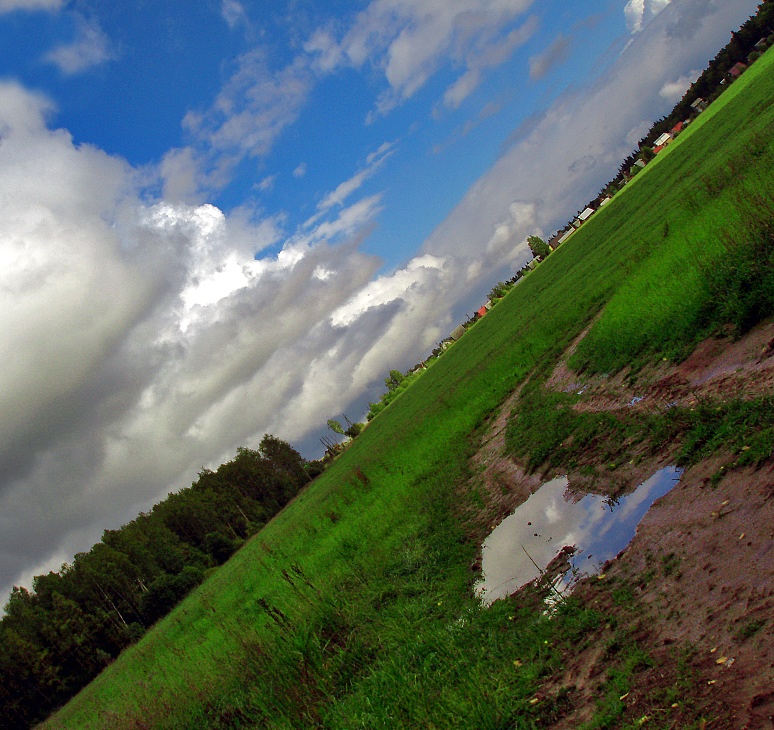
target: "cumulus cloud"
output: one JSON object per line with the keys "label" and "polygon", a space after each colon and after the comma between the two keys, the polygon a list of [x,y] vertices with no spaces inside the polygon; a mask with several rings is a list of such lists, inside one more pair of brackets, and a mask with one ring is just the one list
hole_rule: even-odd
{"label": "cumulus cloud", "polygon": [[[147,202],[136,171],[124,162],[87,145],[75,146],[67,131],[47,127],[52,104],[16,84],[0,83],[0,204],[6,212],[0,221],[0,304],[2,308],[0,396],[0,584],[6,592],[14,580],[29,583],[31,572],[49,570],[98,539],[101,530],[128,520],[172,489],[190,482],[202,465],[217,465],[239,445],[255,445],[266,431],[297,442],[384,377],[384,369],[406,354],[420,352],[436,337],[441,300],[439,265],[427,257],[385,277],[373,279],[381,263],[358,248],[381,205],[379,194],[330,209],[315,227],[287,238],[281,221],[244,208],[227,215],[214,206],[163,200]],[[389,143],[368,159],[376,166],[390,151]]]}
{"label": "cumulus cloud", "polygon": [[307,170],[306,163],[302,162],[293,170],[293,177],[298,178],[303,178],[305,175]]}
{"label": "cumulus cloud", "polygon": [[433,0],[410,2],[403,0],[373,0],[356,18],[340,39],[331,27],[316,30],[304,46],[305,51],[314,56],[317,69],[322,72],[330,72],[343,65],[359,68],[368,62],[382,71],[389,87],[381,94],[369,119],[385,114],[413,95],[443,66],[450,62],[464,66],[465,70],[444,95],[444,105],[455,108],[478,86],[485,70],[501,64],[535,32],[536,20],[530,18],[519,28],[512,27],[529,8],[535,0],[456,0],[439,4]]}
{"label": "cumulus cloud", "polygon": [[60,9],[64,4],[64,0],[0,0],[0,13],[10,12],[16,10],[24,10],[28,11],[45,10],[51,11]]}
{"label": "cumulus cloud", "polygon": [[55,65],[65,74],[72,75],[79,73],[110,60],[114,60],[116,55],[108,37],[100,27],[96,20],[88,20],[79,16],[77,20],[77,36],[75,41],[69,44],[58,46],[44,56],[44,60]]}
{"label": "cumulus cloud", "polygon": [[[688,0],[675,0],[635,38],[604,78],[586,90],[562,96],[482,177],[409,262],[393,271],[379,274],[381,262],[359,248],[384,203],[379,193],[356,199],[354,182],[311,223],[288,236],[281,220],[247,209],[227,213],[200,201],[184,199],[204,163],[208,150],[238,156],[261,154],[294,117],[307,94],[307,73],[293,63],[274,76],[260,57],[244,58],[214,106],[187,121],[199,148],[183,148],[166,156],[165,197],[152,200],[129,164],[87,145],[76,146],[65,130],[49,128],[50,102],[12,83],[0,83],[0,208],[0,305],[2,309],[0,395],[0,586],[51,568],[167,493],[188,484],[202,466],[216,466],[240,445],[255,446],[265,431],[300,444],[321,424],[379,386],[388,367],[405,368],[449,331],[471,298],[478,299],[504,271],[528,258],[524,238],[535,232],[550,232],[597,191],[631,149],[625,137],[645,119],[664,113],[670,105],[659,91],[710,56],[755,5],[718,4],[683,48],[667,34]],[[431,15],[445,12],[430,0],[409,4]],[[384,146],[365,159],[364,171],[391,152]],[[490,19],[486,13],[470,20],[473,35]],[[503,17],[512,18],[517,4],[501,0]],[[396,33],[380,41],[386,55]],[[412,12],[393,3],[399,19]]]}

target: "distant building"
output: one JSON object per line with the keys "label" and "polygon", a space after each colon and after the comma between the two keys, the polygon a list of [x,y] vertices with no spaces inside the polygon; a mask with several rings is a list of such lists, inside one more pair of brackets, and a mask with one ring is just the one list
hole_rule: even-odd
{"label": "distant building", "polygon": [[486,306],[482,306],[477,310],[477,314],[479,318],[483,317],[484,316],[488,313],[488,308],[487,310]]}
{"label": "distant building", "polygon": [[585,222],[595,211],[592,207],[588,207],[577,217],[581,222]]}
{"label": "distant building", "polygon": [[450,336],[452,340],[457,341],[465,333],[465,329],[463,325],[458,325],[452,332]]}
{"label": "distant building", "polygon": [[695,111],[696,113],[700,113],[704,111],[707,107],[707,102],[703,98],[699,97],[691,103],[691,109]]}
{"label": "distant building", "polygon": [[574,232],[574,228],[571,228],[563,234],[559,239],[558,241],[558,245],[560,245],[564,243],[572,234]]}
{"label": "distant building", "polygon": [[552,251],[556,249],[560,245],[561,241],[561,233],[557,233],[546,242]]}
{"label": "distant building", "polygon": [[646,166],[646,162],[641,158],[636,160],[629,170],[629,176],[632,177],[640,170]]}
{"label": "distant building", "polygon": [[611,196],[607,196],[601,200],[599,206],[600,207],[604,206],[605,205],[611,201]]}
{"label": "distant building", "polygon": [[738,78],[747,67],[744,63],[738,61],[735,65],[730,68],[728,72],[730,76],[734,78]]}

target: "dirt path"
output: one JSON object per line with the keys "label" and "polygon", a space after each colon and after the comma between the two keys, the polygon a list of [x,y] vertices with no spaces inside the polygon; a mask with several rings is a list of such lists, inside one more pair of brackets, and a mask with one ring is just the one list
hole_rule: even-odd
{"label": "dirt path", "polygon": [[688,359],[677,365],[667,363],[643,369],[633,379],[629,372],[624,371],[612,377],[602,375],[586,376],[575,373],[568,368],[567,361],[586,332],[582,333],[563,356],[545,386],[560,391],[581,393],[583,398],[576,408],[589,411],[629,409],[636,411],[662,409],[671,405],[691,406],[702,398],[717,398],[728,400],[736,397],[751,398],[774,393],[774,322],[768,322],[756,328],[736,342],[729,337],[707,339],[700,343]]}
{"label": "dirt path", "polygon": [[[637,672],[637,684],[623,699],[623,722],[669,727],[774,729],[774,461],[770,459],[759,468],[718,470],[731,461],[728,454],[719,454],[685,471],[679,484],[650,508],[628,548],[604,568],[605,580],[590,579],[578,585],[576,594],[611,618],[584,647],[567,653],[564,672],[547,680],[541,692],[546,699],[562,695],[570,698],[565,716],[553,727],[575,729],[592,716],[614,658],[609,648],[624,625],[631,640],[648,652],[653,665]],[[582,392],[578,410],[662,409],[674,404],[689,407],[703,397],[724,400],[774,394],[774,322],[761,326],[736,343],[727,338],[704,341],[681,365],[663,364],[639,373],[633,384],[625,373],[612,378],[577,376],[566,367],[567,351],[546,385],[557,390]],[[475,491],[477,508],[466,516],[472,522],[471,535],[481,542],[488,532],[553,474],[531,475],[505,455],[505,431],[509,415],[518,404],[518,391],[504,404],[471,464],[474,474],[466,488]],[[633,488],[675,456],[668,448],[610,475]]]}

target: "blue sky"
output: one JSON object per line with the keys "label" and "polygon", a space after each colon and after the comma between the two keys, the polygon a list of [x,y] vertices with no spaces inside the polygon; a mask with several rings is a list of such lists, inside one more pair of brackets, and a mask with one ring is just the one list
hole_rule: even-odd
{"label": "blue sky", "polygon": [[345,413],[355,420],[380,393],[388,370],[413,365],[529,257],[526,236],[551,234],[597,193],[654,120],[669,111],[696,75],[756,7],[755,1],[691,0],[360,0],[356,2],[181,0],[0,0],[0,349],[4,364],[0,377],[0,588],[55,567],[160,498],[271,431],[312,456],[326,419]]}

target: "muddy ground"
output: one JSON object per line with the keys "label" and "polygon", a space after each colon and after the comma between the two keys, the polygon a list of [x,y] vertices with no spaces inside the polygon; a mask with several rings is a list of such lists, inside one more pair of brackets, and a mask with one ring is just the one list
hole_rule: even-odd
{"label": "muddy ground", "polygon": [[[598,704],[610,691],[609,670],[616,665],[622,639],[644,650],[649,658],[636,672],[631,690],[620,701],[624,707],[620,726],[646,725],[669,728],[774,728],[774,459],[754,468],[735,468],[732,454],[718,453],[686,470],[678,484],[650,508],[628,548],[604,568],[604,579],[591,578],[578,584],[574,594],[600,610],[607,620],[583,646],[567,651],[562,673],[547,679],[538,696],[558,708],[547,727],[578,728],[592,717]],[[640,372],[634,377],[624,372],[612,378],[578,376],[566,367],[567,352],[545,387],[581,394],[578,410],[661,409],[675,404],[688,407],[701,399],[748,398],[774,394],[774,323],[766,323],[738,341],[719,337],[701,343],[687,360],[676,366],[665,362]],[[474,474],[466,488],[476,491],[478,508],[466,515],[472,538],[480,541],[545,481],[558,473],[529,474],[505,454],[505,431],[510,413],[518,406],[519,392],[514,393],[494,419],[471,465]],[[676,443],[655,454],[644,449],[634,460],[606,476],[611,492],[634,488],[660,468],[674,462]],[[588,479],[569,472],[570,490],[588,489]],[[595,491],[605,490],[605,484],[596,483]]]}

